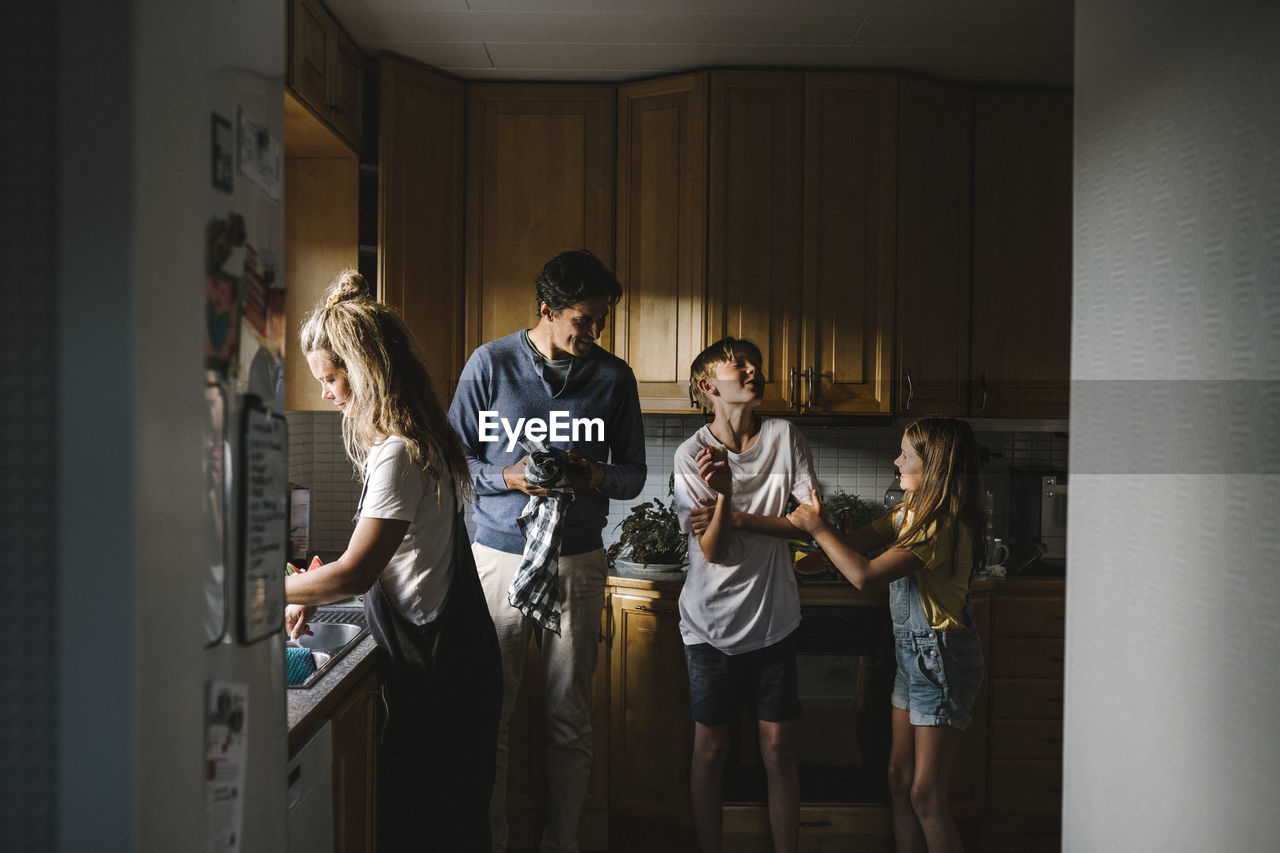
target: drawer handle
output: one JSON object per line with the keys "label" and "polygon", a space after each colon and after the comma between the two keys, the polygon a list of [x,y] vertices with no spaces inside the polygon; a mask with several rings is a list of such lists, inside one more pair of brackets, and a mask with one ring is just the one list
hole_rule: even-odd
{"label": "drawer handle", "polygon": [[832,826],[832,822],[828,820],[821,820],[819,821],[801,821],[798,825],[802,828],[815,828],[828,827]]}
{"label": "drawer handle", "polygon": [[650,613],[662,616],[669,616],[676,615],[673,611],[656,609],[643,605],[636,605],[634,609],[638,611]]}
{"label": "drawer handle", "polygon": [[1049,662],[1056,663],[1064,663],[1064,656],[1050,656],[1048,659]]}

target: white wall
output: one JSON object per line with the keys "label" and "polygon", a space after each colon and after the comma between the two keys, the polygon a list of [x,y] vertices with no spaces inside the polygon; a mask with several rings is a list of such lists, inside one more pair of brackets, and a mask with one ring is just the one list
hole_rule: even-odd
{"label": "white wall", "polygon": [[1065,745],[1064,849],[1071,851],[1272,851],[1280,841],[1280,436],[1280,126],[1280,15],[1274,2],[1079,2],[1076,21],[1075,236],[1072,374],[1073,378]]}

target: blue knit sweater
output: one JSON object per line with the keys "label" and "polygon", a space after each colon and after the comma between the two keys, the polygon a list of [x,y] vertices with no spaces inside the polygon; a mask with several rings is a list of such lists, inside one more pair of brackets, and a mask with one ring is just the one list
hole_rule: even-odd
{"label": "blue knit sweater", "polygon": [[560,552],[568,557],[600,548],[611,499],[632,499],[642,491],[647,473],[643,429],[635,377],[627,363],[597,346],[586,356],[573,359],[564,385],[557,393],[545,377],[543,360],[521,331],[477,347],[464,368],[449,410],[449,422],[461,437],[477,493],[474,516],[477,542],[508,553],[524,553],[524,542],[516,521],[530,497],[506,487],[502,469],[519,461],[526,454],[511,435],[536,418],[549,430],[542,439],[547,446],[575,452],[606,465],[604,479],[594,490],[578,494],[566,512]]}

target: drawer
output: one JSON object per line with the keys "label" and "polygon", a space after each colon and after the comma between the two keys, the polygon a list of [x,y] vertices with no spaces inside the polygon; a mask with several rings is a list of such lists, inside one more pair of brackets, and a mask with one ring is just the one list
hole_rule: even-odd
{"label": "drawer", "polygon": [[990,658],[992,677],[1019,677],[1062,678],[1064,666],[1064,638],[1006,637],[992,638]]}
{"label": "drawer", "polygon": [[996,596],[992,602],[991,636],[1019,635],[1040,636],[1065,636],[1065,599],[1060,596],[1010,596]]}
{"label": "drawer", "polygon": [[986,817],[982,824],[980,849],[986,853],[1056,853],[1061,850],[1061,819],[1056,816],[1030,815],[997,815]]}
{"label": "drawer", "polygon": [[989,757],[995,759],[1043,759],[1060,760],[1062,756],[1063,725],[1061,720],[1039,719],[1028,720],[1018,719],[1002,719],[991,722],[989,741]]}
{"label": "drawer", "polygon": [[993,814],[1007,813],[1018,814],[1059,814],[1061,810],[1062,788],[1062,762],[1050,760],[991,760],[988,769],[988,792],[987,811]]}
{"label": "drawer", "polygon": [[1014,718],[1061,719],[1063,710],[1063,681],[1055,679],[1037,679],[993,678],[990,697],[990,713],[992,718]]}

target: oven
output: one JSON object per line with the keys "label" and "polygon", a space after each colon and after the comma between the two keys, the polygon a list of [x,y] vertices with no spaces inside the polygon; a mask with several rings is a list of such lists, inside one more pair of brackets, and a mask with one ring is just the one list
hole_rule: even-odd
{"label": "oven", "polygon": [[[882,597],[858,604],[804,603],[820,596],[802,595],[802,621],[796,632],[798,687],[804,715],[793,724],[802,804],[888,804],[887,767],[891,735],[890,700],[895,670],[892,628],[888,608]],[[725,804],[758,804],[767,802],[767,783],[759,752],[755,721],[745,711],[731,735],[731,751],[725,778]]]}

